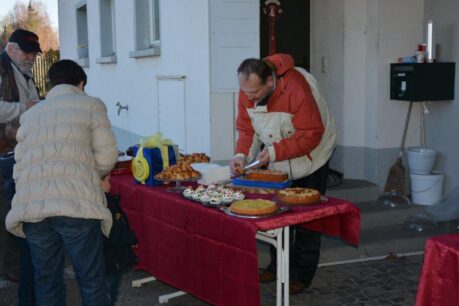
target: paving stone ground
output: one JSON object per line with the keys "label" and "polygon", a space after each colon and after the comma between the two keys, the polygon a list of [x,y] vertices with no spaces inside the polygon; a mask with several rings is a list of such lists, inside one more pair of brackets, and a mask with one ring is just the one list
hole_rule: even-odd
{"label": "paving stone ground", "polygon": [[[388,305],[397,305],[410,306],[414,304],[423,257],[419,256],[403,257],[330,266],[319,268],[311,287],[299,295],[291,296],[289,305],[296,306],[304,305],[319,306],[363,305],[367,306]],[[146,272],[133,269],[124,276],[117,305],[159,305],[158,296],[167,293],[172,293],[176,289],[158,281],[147,283],[139,288],[131,288],[131,281],[149,276]],[[72,277],[72,273],[66,272],[65,276],[67,289],[67,306],[81,305],[76,281]],[[0,306],[17,305],[16,292],[18,284],[8,283],[0,289]],[[275,305],[276,286],[274,282],[260,285],[261,303],[266,306]],[[190,295],[185,295],[169,300],[167,306],[203,306],[208,304]]]}

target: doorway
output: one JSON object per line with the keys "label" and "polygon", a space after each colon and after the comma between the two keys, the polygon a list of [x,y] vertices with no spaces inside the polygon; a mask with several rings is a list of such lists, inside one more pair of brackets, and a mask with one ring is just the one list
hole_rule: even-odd
{"label": "doorway", "polygon": [[[286,53],[293,56],[296,66],[299,66],[309,71],[310,65],[310,0],[278,0],[281,4],[282,11],[275,21],[276,53]],[[269,55],[269,18],[263,11],[263,6],[272,0],[260,0],[260,56],[263,58]]]}

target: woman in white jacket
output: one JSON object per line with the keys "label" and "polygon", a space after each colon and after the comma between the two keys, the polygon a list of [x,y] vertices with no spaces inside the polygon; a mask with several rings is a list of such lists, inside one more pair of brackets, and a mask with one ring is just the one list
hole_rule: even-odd
{"label": "woman in white jacket", "polygon": [[7,229],[15,235],[26,238],[29,244],[35,269],[35,285],[38,305],[65,305],[63,274],[64,264],[64,248],[70,257],[77,277],[84,305],[105,305],[106,296],[104,285],[104,266],[102,250],[102,233],[108,235],[111,225],[111,214],[107,208],[104,194],[100,187],[100,178],[109,173],[117,160],[117,150],[115,140],[107,114],[107,108],[101,100],[85,94],[86,74],[80,66],[71,60],[60,60],[49,69],[49,78],[53,86],[46,99],[22,115],[20,121],[21,125],[17,134],[18,144],[15,151],[16,163],[13,174],[16,184],[16,193],[13,199],[12,208],[6,219]]}

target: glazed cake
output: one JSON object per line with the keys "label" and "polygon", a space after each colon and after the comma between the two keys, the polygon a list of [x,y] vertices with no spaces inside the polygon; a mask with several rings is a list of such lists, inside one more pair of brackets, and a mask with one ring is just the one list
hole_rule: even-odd
{"label": "glazed cake", "polygon": [[278,191],[278,199],[284,203],[291,204],[305,204],[316,203],[320,202],[320,194],[318,190],[307,188],[295,188],[288,188]]}
{"label": "glazed cake", "polygon": [[256,170],[250,170],[245,173],[244,179],[249,180],[257,181],[270,182],[283,182],[287,180],[288,180],[288,175],[287,173],[283,171],[269,170],[262,170],[258,169]]}

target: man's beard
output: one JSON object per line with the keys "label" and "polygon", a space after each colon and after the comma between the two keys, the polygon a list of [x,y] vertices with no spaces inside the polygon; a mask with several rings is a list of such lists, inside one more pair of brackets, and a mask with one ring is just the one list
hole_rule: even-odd
{"label": "man's beard", "polygon": [[255,102],[255,105],[258,106],[262,106],[267,105],[268,102],[271,95],[271,93],[269,93],[269,94]]}
{"label": "man's beard", "polygon": [[34,65],[34,61],[32,60],[28,60],[21,62],[23,63],[18,63],[18,62],[13,60],[13,62],[18,69],[19,69],[21,73],[28,74],[28,75],[31,74],[33,65]]}
{"label": "man's beard", "polygon": [[262,98],[257,101],[254,101],[255,105],[258,106],[263,106],[267,105],[272,94],[273,93],[273,89],[271,88],[266,95],[266,96]]}

